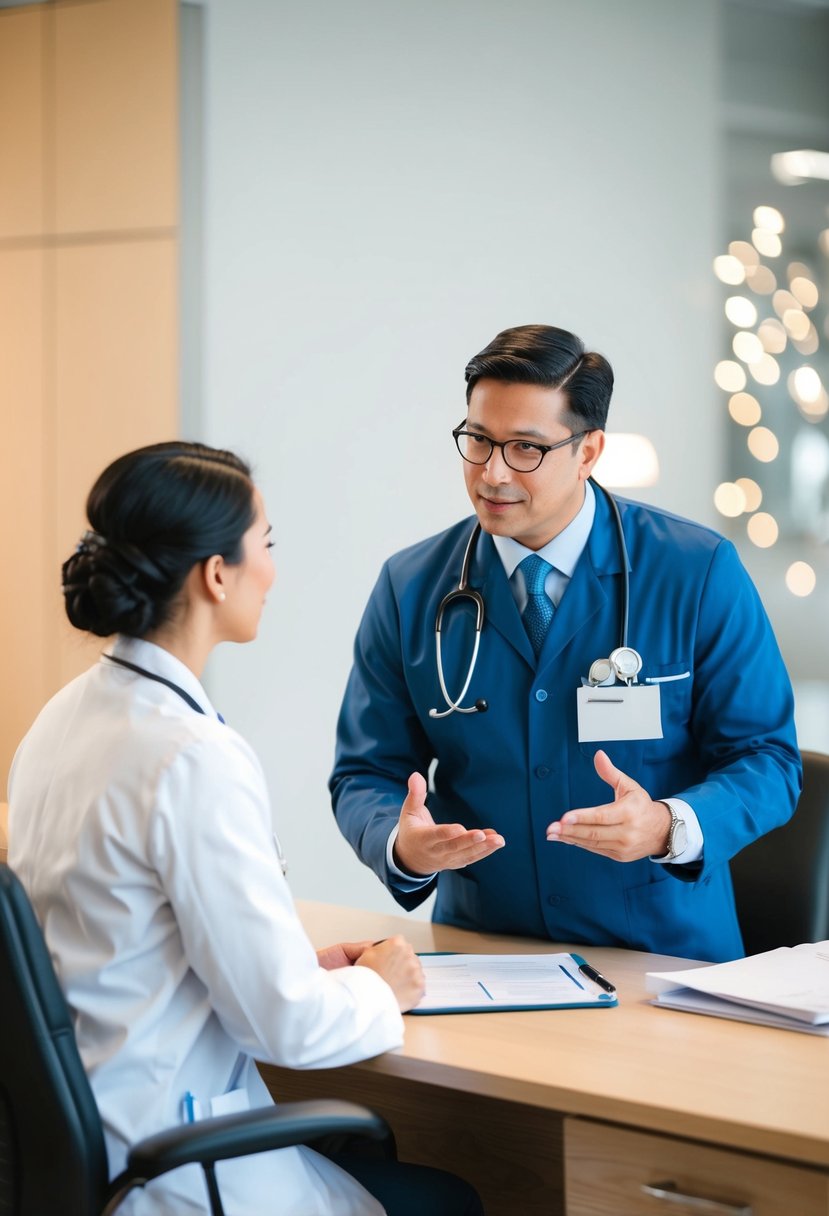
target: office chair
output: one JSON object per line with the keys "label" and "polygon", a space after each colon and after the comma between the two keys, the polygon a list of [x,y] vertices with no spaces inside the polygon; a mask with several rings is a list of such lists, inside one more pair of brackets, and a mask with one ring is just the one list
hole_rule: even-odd
{"label": "office chair", "polygon": [[214,1162],[297,1144],[325,1136],[359,1135],[384,1144],[388,1155],[394,1155],[393,1138],[384,1119],[365,1108],[343,1101],[310,1101],[290,1103],[208,1119],[164,1130],[132,1146],[125,1171],[110,1182],[100,1116],[77,1047],[69,1012],[31,904],[15,874],[4,863],[0,867],[0,1128],[0,1212],[5,1216],[110,1216],[131,1189],[182,1165],[197,1162],[203,1167],[212,1216],[224,1216],[214,1170]]}
{"label": "office chair", "polygon": [[792,819],[746,847],[730,862],[738,916],[747,954],[756,954],[779,947],[829,939],[829,756],[807,751],[803,753],[803,788]]}

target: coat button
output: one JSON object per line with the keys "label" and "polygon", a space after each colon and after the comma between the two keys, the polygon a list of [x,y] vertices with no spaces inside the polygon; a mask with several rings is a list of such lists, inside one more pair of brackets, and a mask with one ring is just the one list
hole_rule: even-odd
{"label": "coat button", "polygon": [[535,693],[535,697],[538,702],[543,702],[547,700],[548,694],[547,690],[542,689],[538,689]]}
{"label": "coat button", "polygon": [[561,901],[561,897],[557,895],[551,895],[547,897],[547,901],[548,905],[552,907],[556,907],[560,905]]}
{"label": "coat button", "polygon": [[539,765],[535,770],[535,775],[539,778],[543,779],[548,777],[550,774],[550,768],[543,765]]}

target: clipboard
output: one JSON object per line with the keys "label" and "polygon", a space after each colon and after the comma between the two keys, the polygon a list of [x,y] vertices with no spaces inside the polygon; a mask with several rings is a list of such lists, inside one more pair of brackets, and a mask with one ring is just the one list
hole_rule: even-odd
{"label": "clipboard", "polygon": [[438,952],[419,954],[426,979],[426,992],[420,1002],[408,1012],[413,1015],[421,1015],[589,1008],[611,1008],[619,1006],[617,996],[604,990],[579,969],[589,965],[581,955],[566,953],[508,955],[504,954],[486,955]]}

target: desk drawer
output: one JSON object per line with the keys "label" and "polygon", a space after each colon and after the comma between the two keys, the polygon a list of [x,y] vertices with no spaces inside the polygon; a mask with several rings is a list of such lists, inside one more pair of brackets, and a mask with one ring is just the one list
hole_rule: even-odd
{"label": "desk drawer", "polygon": [[806,1167],[788,1165],[735,1151],[711,1148],[674,1138],[648,1134],[575,1118],[565,1119],[565,1187],[567,1216],[774,1216],[826,1216],[829,1212],[829,1175]]}

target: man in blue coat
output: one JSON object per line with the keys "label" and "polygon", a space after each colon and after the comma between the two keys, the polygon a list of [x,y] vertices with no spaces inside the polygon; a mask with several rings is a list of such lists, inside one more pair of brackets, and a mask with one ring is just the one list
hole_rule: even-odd
{"label": "man in blue coat", "polygon": [[[541,325],[503,331],[466,366],[468,416],[454,433],[477,521],[468,519],[396,555],[385,564],[361,622],[339,723],[336,762],[330,783],[336,820],[347,839],[405,909],[417,907],[437,885],[434,919],[472,929],[639,949],[720,962],[743,954],[727,861],[749,842],[790,818],[802,781],[791,688],[768,618],[731,542],[709,529],[641,504],[613,499],[589,478],[601,451],[614,376],[608,362],[567,331]],[[468,594],[443,606],[438,656],[434,629],[442,602],[461,582],[468,552],[466,587],[483,598],[484,616],[475,663],[477,605]],[[624,627],[626,571],[629,579],[629,630]]]}

